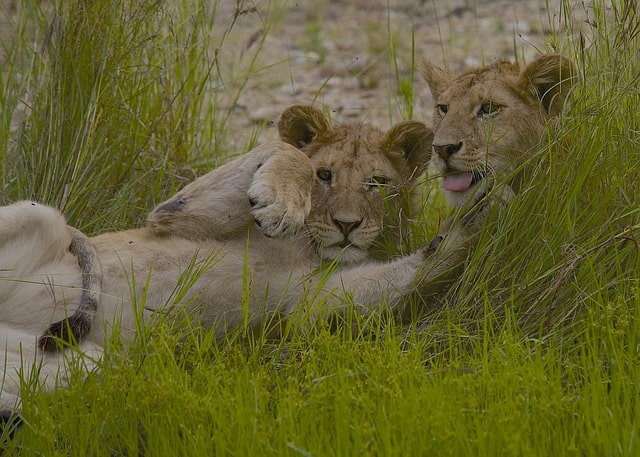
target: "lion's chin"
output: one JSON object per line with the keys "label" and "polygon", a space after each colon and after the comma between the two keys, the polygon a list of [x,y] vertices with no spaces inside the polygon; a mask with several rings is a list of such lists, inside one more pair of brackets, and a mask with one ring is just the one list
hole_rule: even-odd
{"label": "lion's chin", "polygon": [[337,262],[343,265],[355,264],[365,262],[369,257],[368,253],[364,250],[352,245],[345,247],[337,245],[321,248],[321,258],[325,261]]}

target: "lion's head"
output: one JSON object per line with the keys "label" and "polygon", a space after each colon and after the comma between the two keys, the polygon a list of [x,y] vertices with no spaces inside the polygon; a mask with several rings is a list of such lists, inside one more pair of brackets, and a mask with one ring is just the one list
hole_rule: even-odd
{"label": "lion's head", "polygon": [[[460,207],[473,198],[481,198],[493,184],[497,177],[511,174],[534,150],[543,138],[546,124],[559,114],[576,75],[576,69],[571,61],[558,55],[547,55],[539,58],[521,70],[516,64],[501,62],[468,71],[458,76],[450,75],[430,62],[425,62],[422,72],[429,86],[435,102],[433,121],[434,138],[431,164],[441,177],[441,189],[449,205]],[[511,182],[513,190],[517,192],[518,182],[514,178]]]}
{"label": "lion's head", "polygon": [[315,246],[323,259],[330,260],[338,258],[344,263],[358,262],[363,260],[376,240],[392,231],[398,232],[398,226],[404,227],[411,211],[405,197],[415,186],[415,182],[428,164],[431,147],[431,131],[423,123],[412,121],[401,122],[391,127],[386,133],[368,124],[358,123],[334,125],[315,107],[303,105],[295,105],[286,109],[279,119],[278,128],[282,140],[295,146],[309,156],[315,172],[311,211],[305,223],[304,232]]}

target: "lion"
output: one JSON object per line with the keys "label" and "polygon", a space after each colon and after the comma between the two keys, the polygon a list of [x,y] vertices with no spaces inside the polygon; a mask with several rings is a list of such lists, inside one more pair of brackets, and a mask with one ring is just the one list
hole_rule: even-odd
{"label": "lion", "polygon": [[422,72],[435,102],[432,127],[434,134],[431,167],[439,175],[441,192],[450,206],[457,208],[480,202],[498,181],[507,184],[500,199],[508,200],[520,190],[522,174],[516,172],[538,149],[550,124],[555,124],[578,72],[572,61],[560,55],[545,55],[538,58],[521,70],[518,65],[505,61],[470,70],[455,76],[444,71],[430,61],[424,61]]}
{"label": "lion", "polygon": [[[429,60],[423,61],[422,74],[429,87],[434,103],[432,125],[433,135],[430,171],[437,177],[440,191],[448,205],[455,210],[444,225],[443,235],[435,236],[429,247],[442,257],[449,268],[437,278],[448,287],[463,273],[465,260],[474,248],[473,240],[492,211],[499,217],[501,211],[521,189],[524,177],[522,168],[540,148],[548,130],[555,128],[570,91],[576,80],[577,69],[571,60],[557,53],[539,57],[522,69],[516,64],[504,61],[468,70],[458,75],[448,73]],[[428,287],[433,279],[426,275]]]}
{"label": "lion", "polygon": [[[395,306],[414,289],[416,274],[425,259],[424,252],[386,262],[373,259],[372,251],[383,238],[402,238],[411,217],[410,195],[428,164],[431,151],[431,130],[419,121],[400,122],[385,132],[365,123],[334,125],[317,107],[296,104],[283,112],[278,123],[281,141],[263,144],[201,177],[151,211],[146,227],[92,236],[84,252],[72,242],[75,231],[68,226],[58,210],[33,202],[20,202],[0,208],[0,326],[3,330],[6,371],[19,370],[23,360],[41,360],[40,377],[54,379],[64,357],[51,349],[51,342],[65,347],[63,339],[77,339],[80,351],[100,355],[105,339],[116,327],[120,336],[130,339],[140,323],[173,313],[186,313],[205,328],[212,328],[220,336],[237,327],[258,328],[273,316],[299,317],[303,324],[312,323],[326,312],[340,311],[351,304],[364,314],[378,309],[385,302]],[[17,399],[15,383],[7,376],[2,394]],[[98,301],[83,303],[85,286],[99,293]],[[100,267],[81,269],[84,260]],[[36,346],[32,341],[45,333]]]}
{"label": "lion", "polygon": [[[362,124],[334,126],[316,108],[295,106],[285,111],[278,122],[282,142],[263,145],[196,180],[151,212],[148,227],[90,237],[101,265],[102,277],[98,311],[80,346],[83,351],[100,350],[105,337],[116,321],[124,338],[135,333],[137,323],[178,309],[190,312],[200,324],[222,334],[228,329],[258,325],[276,314],[312,322],[327,310],[340,312],[349,306],[366,315],[385,305],[398,310],[409,296],[429,297],[455,280],[473,245],[473,240],[492,207],[508,202],[521,187],[519,169],[531,157],[545,135],[545,129],[557,119],[577,74],[573,62],[557,54],[540,57],[522,69],[504,61],[454,76],[426,61],[422,72],[436,102],[432,131],[419,122],[398,123],[386,133]],[[43,262],[37,253],[29,261],[34,274],[19,302],[0,300],[0,329],[9,326],[5,366],[15,370],[16,344],[42,333],[49,325],[73,313],[66,305],[80,302],[82,276],[76,259],[56,237],[48,241],[58,249]],[[398,258],[383,261],[371,259],[371,248],[389,229],[384,223],[384,215],[410,215],[410,207],[402,203],[401,195],[412,189],[430,160],[445,198],[457,213],[430,246]],[[2,225],[12,206],[0,208],[0,226],[29,225],[29,215]],[[38,353],[45,366],[60,367],[60,357],[55,353]],[[53,209],[37,205],[26,208],[40,215],[47,211],[59,218]],[[0,233],[0,260],[7,245]],[[65,222],[58,220],[58,230],[66,230]],[[393,207],[386,214],[383,199]],[[0,298],[4,282],[0,276]]]}

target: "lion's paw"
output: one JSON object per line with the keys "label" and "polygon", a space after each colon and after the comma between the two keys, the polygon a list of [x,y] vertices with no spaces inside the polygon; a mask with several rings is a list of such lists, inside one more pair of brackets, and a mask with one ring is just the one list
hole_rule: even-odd
{"label": "lion's paw", "polygon": [[252,207],[251,211],[256,223],[267,237],[285,237],[293,235],[302,228],[310,211],[312,179],[310,181],[307,176],[283,176],[269,161],[257,170],[252,183],[248,190],[249,201]]}

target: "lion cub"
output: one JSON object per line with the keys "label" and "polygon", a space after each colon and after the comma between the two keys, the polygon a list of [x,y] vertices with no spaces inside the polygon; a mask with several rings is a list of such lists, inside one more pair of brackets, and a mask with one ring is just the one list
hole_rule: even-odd
{"label": "lion cub", "polygon": [[444,235],[435,238],[430,247],[449,253],[450,263],[458,266],[472,247],[471,240],[484,221],[491,207],[501,208],[514,198],[522,184],[521,168],[541,146],[549,126],[555,127],[578,72],[572,61],[560,55],[542,55],[523,68],[506,61],[499,61],[490,65],[470,69],[458,75],[446,72],[428,60],[424,62],[422,72],[435,102],[433,118],[433,139],[430,169],[438,177],[440,190],[449,206],[457,210],[455,217],[451,217],[445,225]]}
{"label": "lion cub", "polygon": [[516,172],[538,149],[546,136],[547,126],[555,124],[576,77],[577,71],[572,61],[560,55],[543,55],[523,68],[504,60],[482,67],[471,69],[459,75],[447,73],[429,61],[425,61],[422,73],[428,84],[435,103],[433,118],[433,150],[431,166],[440,177],[440,189],[448,203],[456,209],[479,201],[498,183],[508,182],[509,186],[500,197],[508,200],[519,189],[521,176]]}
{"label": "lion cub", "polygon": [[[98,250],[97,263],[103,264],[105,275],[101,302],[112,302],[111,283],[118,292],[118,302],[128,302],[126,281],[121,272],[131,262],[135,276],[144,280],[152,271],[161,276],[166,263],[175,263],[176,274],[162,281],[166,290],[154,284],[160,304],[167,300],[182,268],[199,252],[209,255],[215,250],[217,258],[211,270],[214,277],[194,297],[212,325],[237,323],[242,309],[244,263],[249,261],[256,309],[265,306],[267,313],[284,306],[287,314],[303,299],[306,275],[323,262],[335,262],[343,267],[367,263],[371,248],[384,237],[404,235],[393,232],[395,227],[407,228],[411,210],[407,203],[418,178],[427,166],[431,148],[431,132],[423,123],[411,121],[398,123],[385,133],[367,124],[332,125],[320,110],[311,106],[295,105],[286,109],[279,118],[278,127],[282,142],[265,144],[196,180],[150,212],[148,228],[96,237],[91,240]],[[96,301],[83,298],[81,305],[69,317],[50,325],[39,341],[40,348],[49,351],[58,348],[61,341],[79,341],[90,332],[97,307]],[[403,218],[392,222],[391,215]]]}

